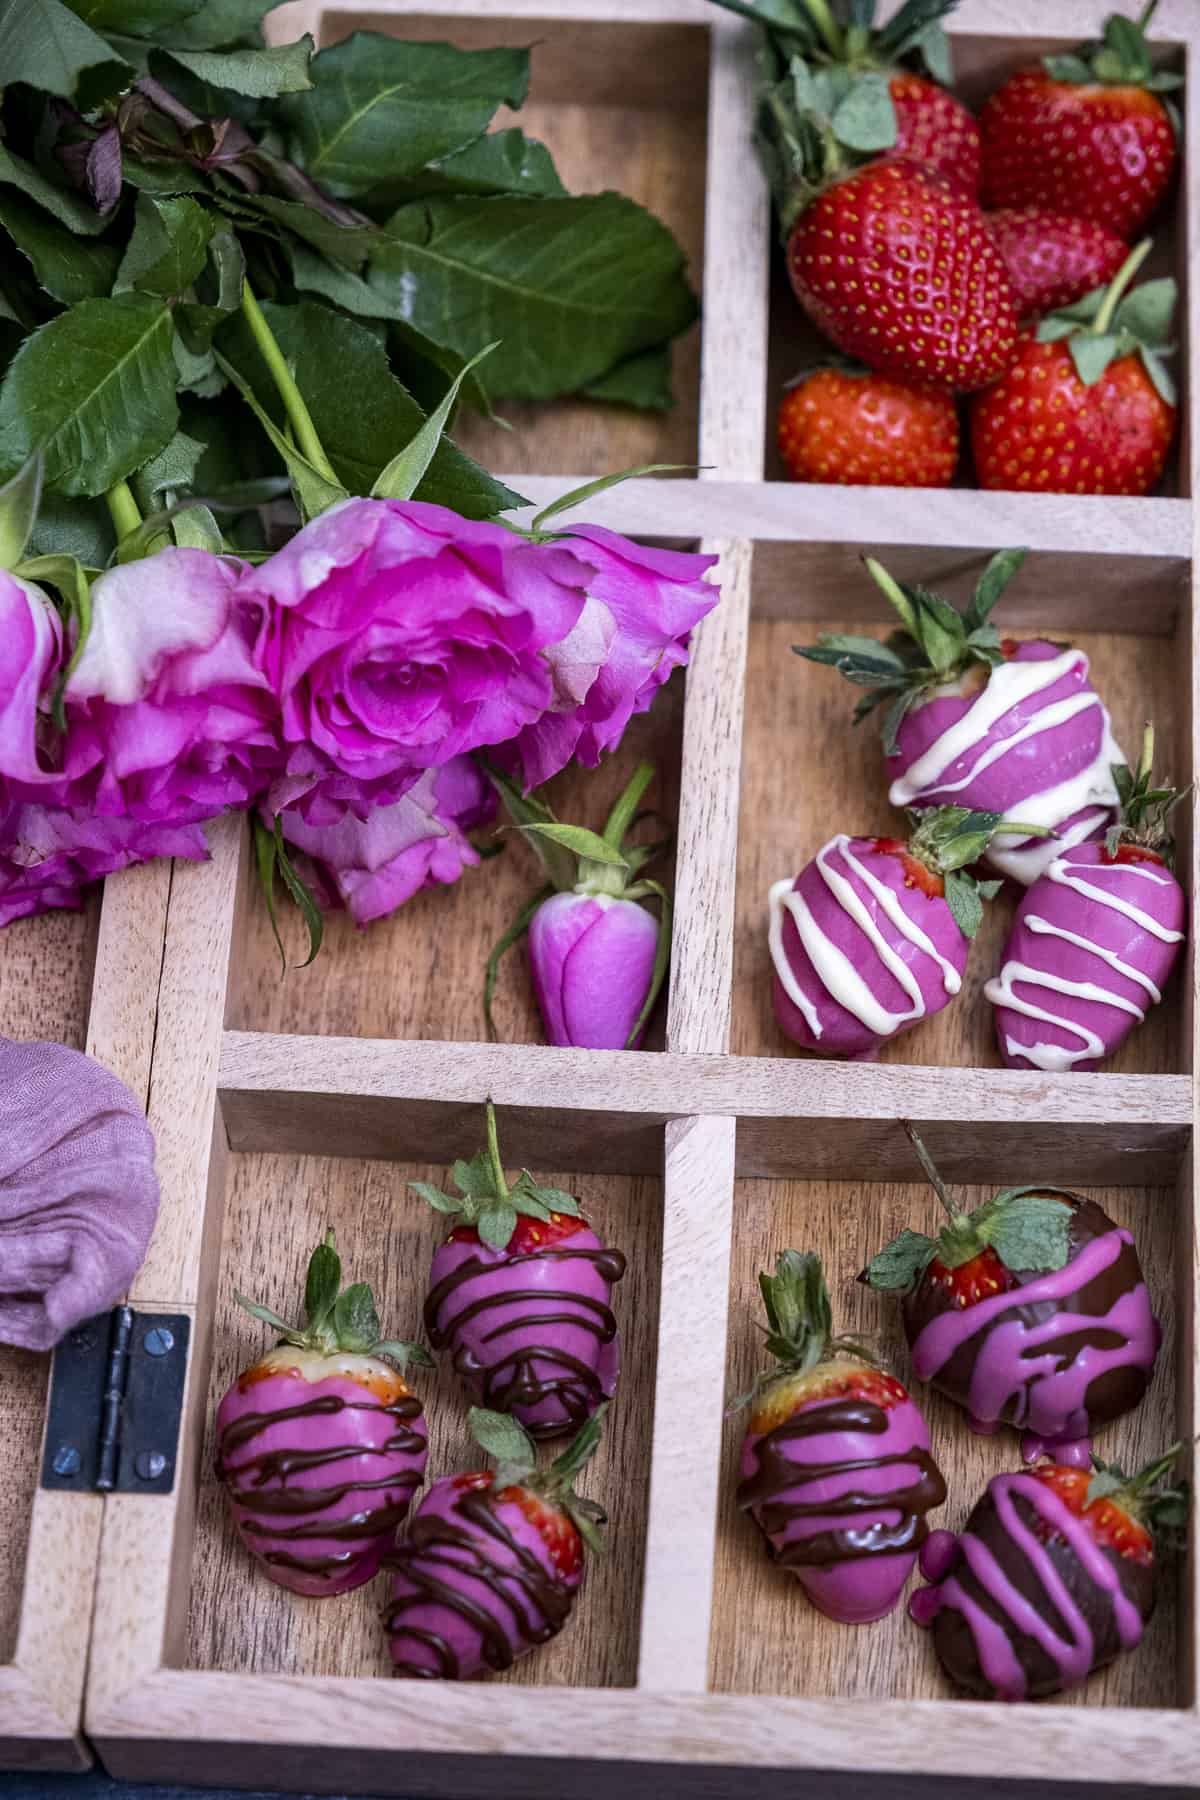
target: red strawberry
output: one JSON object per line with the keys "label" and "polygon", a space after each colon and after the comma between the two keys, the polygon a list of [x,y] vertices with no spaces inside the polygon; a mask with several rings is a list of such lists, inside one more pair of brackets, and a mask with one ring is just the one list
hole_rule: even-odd
{"label": "red strawberry", "polygon": [[998,210],[987,215],[987,224],[1005,262],[1018,315],[1023,318],[1037,317],[1073,303],[1095,288],[1106,285],[1117,273],[1126,256],[1126,244],[1115,232],[1092,220],[1033,206]]}
{"label": "red strawberry", "polygon": [[1141,229],[1163,196],[1179,155],[1171,115],[1160,94],[1181,84],[1183,77],[1154,70],[1144,32],[1156,2],[1152,0],[1137,23],[1116,14],[1106,20],[1103,43],[1067,56],[1054,56],[1011,77],[988,101],[981,114],[984,204],[991,207],[1043,206],[1082,216],[1127,238]]}
{"label": "red strawberry", "polygon": [[576,1524],[567,1510],[556,1502],[523,1486],[510,1485],[498,1491],[498,1501],[514,1501],[543,1540],[558,1571],[565,1577],[572,1577],[581,1570],[583,1562],[583,1542]]}
{"label": "red strawberry", "polygon": [[[1146,1565],[1153,1563],[1153,1535],[1146,1525],[1129,1507],[1128,1494],[1105,1494],[1098,1498],[1088,1499],[1094,1476],[1090,1470],[1059,1465],[1044,1465],[1031,1470],[1032,1475],[1052,1489],[1072,1514],[1084,1519],[1094,1540],[1102,1546]],[[1048,1542],[1053,1532],[1047,1521],[1040,1519],[1037,1535]]]}
{"label": "red strawberry", "polygon": [[1176,285],[1170,280],[1145,283],[1122,300],[1127,284],[1149,248],[1148,241],[1131,254],[1113,283],[1022,336],[1016,361],[999,382],[972,401],[970,426],[977,477],[981,488],[1100,494],[1145,494],[1161,475],[1177,424],[1173,388],[1161,359],[1174,302]]}
{"label": "red strawberry", "polygon": [[[555,1211],[545,1220],[518,1212],[516,1223],[506,1248],[511,1256],[531,1255],[544,1250],[578,1232],[591,1229],[587,1220],[582,1214],[571,1216]],[[477,1226],[464,1224],[456,1227],[448,1236],[447,1243],[481,1243]]]}
{"label": "red strawberry", "polygon": [[912,853],[907,842],[888,838],[877,838],[872,841],[874,850],[897,858],[903,866],[907,885],[916,888],[931,898],[943,897],[945,890],[944,876]]}
{"label": "red strawberry", "polygon": [[977,194],[981,177],[981,143],[978,123],[966,107],[945,89],[915,74],[899,73],[890,77],[889,92],[896,112],[897,138],[893,154],[927,163],[966,189],[973,197]]}
{"label": "red strawberry", "polygon": [[989,1244],[968,1260],[955,1266],[949,1266],[936,1256],[929,1262],[925,1275],[925,1281],[948,1297],[953,1307],[962,1310],[1009,1290],[1016,1285],[1015,1278],[994,1249]]}
{"label": "red strawberry", "polygon": [[781,453],[793,480],[842,484],[942,487],[950,484],[958,456],[959,432],[957,413],[952,396],[946,391],[864,371],[827,368],[802,377],[784,396],[778,416],[778,440]]}
{"label": "red strawberry", "polygon": [[1016,314],[1004,263],[977,208],[956,184],[924,165],[898,158],[875,162],[834,180],[800,211],[786,241],[791,284],[811,318],[840,349],[880,371],[971,391],[996,379],[1011,363],[1016,347]]}

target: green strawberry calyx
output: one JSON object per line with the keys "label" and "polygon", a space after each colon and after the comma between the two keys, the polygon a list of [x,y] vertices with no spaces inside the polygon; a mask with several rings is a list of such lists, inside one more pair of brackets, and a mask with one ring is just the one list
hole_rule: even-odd
{"label": "green strawberry calyx", "polygon": [[380,1323],[371,1288],[361,1282],[342,1289],[342,1264],[335,1248],[335,1234],[331,1228],[309,1258],[305,1291],[305,1323],[297,1327],[273,1311],[235,1292],[235,1299],[248,1313],[277,1330],[280,1343],[326,1355],[345,1353],[386,1357],[403,1368],[408,1362],[432,1367],[433,1358],[420,1344],[380,1338]]}
{"label": "green strawberry calyx", "polygon": [[1185,83],[1181,73],[1156,68],[1147,39],[1147,31],[1159,0],[1149,0],[1137,20],[1115,12],[1105,20],[1102,41],[1083,45],[1073,52],[1044,57],[1042,66],[1054,80],[1073,85],[1134,85],[1159,94],[1176,90]]}
{"label": "green strawberry calyx", "polygon": [[935,1258],[951,1271],[967,1263],[990,1247],[1009,1270],[1049,1272],[1065,1267],[1070,1255],[1070,1227],[1075,1197],[1067,1190],[1042,1186],[1015,1187],[1001,1191],[969,1214],[956,1207],[927,1149],[909,1120],[899,1121],[947,1215],[947,1222],[936,1236],[905,1229],[873,1258],[859,1279],[877,1291],[911,1292]]}
{"label": "green strawberry calyx", "polygon": [[787,1248],[777,1257],[774,1273],[760,1272],[759,1284],[767,1320],[766,1348],[774,1359],[774,1366],[758,1376],[752,1388],[729,1405],[728,1414],[741,1410],[778,1382],[809,1372],[834,1356],[849,1356],[876,1367],[879,1359],[860,1340],[834,1335],[830,1298],[819,1255]]}
{"label": "green strawberry calyx", "polygon": [[568,1513],[586,1546],[596,1554],[603,1554],[605,1546],[600,1529],[608,1522],[604,1509],[596,1502],[575,1493],[575,1481],[600,1446],[608,1403],[602,1403],[587,1419],[566,1449],[542,1471],[538,1469],[536,1445],[513,1416],[479,1407],[469,1409],[469,1427],[473,1438],[496,1463],[492,1490],[497,1491],[517,1486],[541,1497]]}
{"label": "green strawberry calyx", "polygon": [[1118,1464],[1104,1462],[1095,1456],[1091,1459],[1094,1472],[1087,1488],[1086,1505],[1108,1498],[1132,1518],[1146,1525],[1153,1533],[1157,1549],[1184,1548],[1191,1505],[1190,1485],[1187,1480],[1164,1486],[1165,1480],[1188,1444],[1181,1439],[1131,1477]]}
{"label": "green strawberry calyx", "polygon": [[495,1109],[490,1098],[486,1103],[486,1147],[471,1160],[456,1159],[450,1174],[460,1193],[450,1194],[425,1181],[410,1182],[408,1186],[438,1212],[451,1217],[452,1229],[463,1224],[475,1228],[481,1241],[501,1252],[508,1247],[520,1215],[548,1223],[553,1212],[582,1219],[579,1201],[563,1190],[540,1186],[529,1171],[524,1168],[513,1183],[508,1182],[501,1162]]}
{"label": "green strawberry calyx", "polygon": [[1154,852],[1168,865],[1173,866],[1175,843],[1169,824],[1171,813],[1190,790],[1152,786],[1155,739],[1153,724],[1147,722],[1136,770],[1124,764],[1110,765],[1120,804],[1116,821],[1106,834],[1105,845],[1109,857],[1115,857],[1122,846],[1131,845]]}
{"label": "green strawberry calyx", "polygon": [[587,897],[656,902],[659,909],[659,931],[650,984],[639,1014],[630,1031],[625,1048],[632,1048],[641,1036],[669,969],[673,924],[673,904],[666,887],[643,873],[647,866],[671,847],[672,833],[646,844],[630,844],[627,839],[638,825],[659,815],[638,807],[656,772],[652,763],[640,763],[612,807],[602,834],[560,822],[537,791],[527,794],[503,772],[481,758],[481,766],[508,811],[514,829],[522,833],[542,864],[546,880],[495,944],[484,968],[483,1013],[490,1041],[498,1039],[492,1008],[500,961],[525,936],[538,909],[556,893],[568,892]]}
{"label": "green strawberry calyx", "polygon": [[773,54],[783,63],[796,55],[811,63],[840,65],[856,70],[893,69],[906,62],[920,62],[935,81],[948,86],[953,77],[950,50],[941,21],[954,10],[958,0],[907,0],[883,27],[875,26],[876,0],[716,0],[717,4],[762,26]]}
{"label": "green strawberry calyx", "polygon": [[1024,561],[1027,551],[1016,548],[997,552],[986,565],[967,604],[961,610],[926,587],[899,582],[873,557],[863,558],[866,569],[897,615],[901,626],[882,641],[862,636],[824,633],[813,646],[793,645],[794,653],[816,663],[833,667],[855,686],[865,690],[853,713],[855,725],[885,704],[881,728],[886,755],[895,754],[898,729],[909,709],[936,689],[956,683],[974,667],[989,671],[1005,662],[999,631],[990,621],[991,612]]}
{"label": "green strawberry calyx", "polygon": [[920,811],[910,811],[908,816],[915,829],[906,846],[908,854],[942,880],[944,898],[964,937],[973,939],[983,919],[983,902],[994,898],[1002,884],[1000,880],[978,878],[965,866],[980,859],[995,835],[1046,836],[1055,835],[1045,827],[1006,820],[998,813],[948,805]]}
{"label": "green strawberry calyx", "polygon": [[1177,283],[1170,276],[1144,282],[1131,291],[1126,291],[1151,249],[1151,240],[1144,240],[1132,250],[1110,284],[1095,289],[1073,304],[1043,318],[1036,328],[1037,342],[1065,342],[1079,379],[1086,386],[1095,385],[1113,361],[1136,354],[1160,397],[1170,406],[1177,404],[1176,386],[1163,358],[1175,351],[1169,335],[1178,295]]}

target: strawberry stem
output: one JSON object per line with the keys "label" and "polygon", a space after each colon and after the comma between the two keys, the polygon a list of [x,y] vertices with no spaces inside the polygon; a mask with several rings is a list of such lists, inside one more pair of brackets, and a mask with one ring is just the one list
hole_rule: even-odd
{"label": "strawberry stem", "polygon": [[1088,329],[1090,335],[1099,337],[1108,334],[1114,315],[1130,284],[1151,250],[1152,244],[1151,239],[1144,239],[1128,256],[1109,286],[1097,316]]}
{"label": "strawberry stem", "polygon": [[845,47],[842,33],[826,0],[805,0],[806,9],[817,28],[831,56],[839,62],[843,59]]}
{"label": "strawberry stem", "polygon": [[1149,0],[1137,21],[1137,29],[1144,33],[1150,23],[1157,8],[1158,0]]}
{"label": "strawberry stem", "polygon": [[951,1220],[958,1221],[961,1215],[950,1199],[949,1193],[927,1149],[912,1123],[906,1119],[901,1119],[899,1123],[909,1139],[926,1176]]}
{"label": "strawberry stem", "polygon": [[486,1123],[487,1149],[498,1196],[501,1200],[508,1200],[509,1190],[505,1179],[503,1167],[500,1157],[495,1109],[490,1098],[486,1101]]}

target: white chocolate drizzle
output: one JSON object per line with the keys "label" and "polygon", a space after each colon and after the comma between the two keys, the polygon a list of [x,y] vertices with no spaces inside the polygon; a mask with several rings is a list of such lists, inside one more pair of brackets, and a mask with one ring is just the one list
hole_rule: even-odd
{"label": "white chocolate drizzle", "polygon": [[892,1012],[879,1001],[858,969],[821,928],[802,894],[786,879],[773,884],[769,892],[769,947],[773,965],[787,996],[800,1011],[815,1039],[823,1035],[817,1000],[805,991],[793,970],[783,942],[784,914],[790,914],[813,969],[826,993],[875,1035],[886,1039],[926,1015],[926,1005],[919,982],[909,963],[889,944],[851,880],[830,865],[828,858],[837,851],[903,937],[938,965],[945,993],[955,995],[961,987],[960,973],[905,910],[899,895],[852,854],[848,835],[839,834],[818,852],[814,862],[829,892],[865,936],[878,959],[909,998],[909,1009],[901,1013]]}

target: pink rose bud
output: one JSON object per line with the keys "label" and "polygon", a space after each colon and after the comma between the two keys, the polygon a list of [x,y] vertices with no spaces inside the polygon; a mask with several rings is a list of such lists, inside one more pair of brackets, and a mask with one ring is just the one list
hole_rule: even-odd
{"label": "pink rose bud", "polygon": [[[651,987],[659,945],[659,924],[636,902],[604,895],[559,893],[546,900],[534,915],[529,928],[529,958],[535,993],[549,1044],[602,1049],[622,1049],[629,1043]],[[640,1030],[630,1046],[636,1048],[643,1035]]]}

